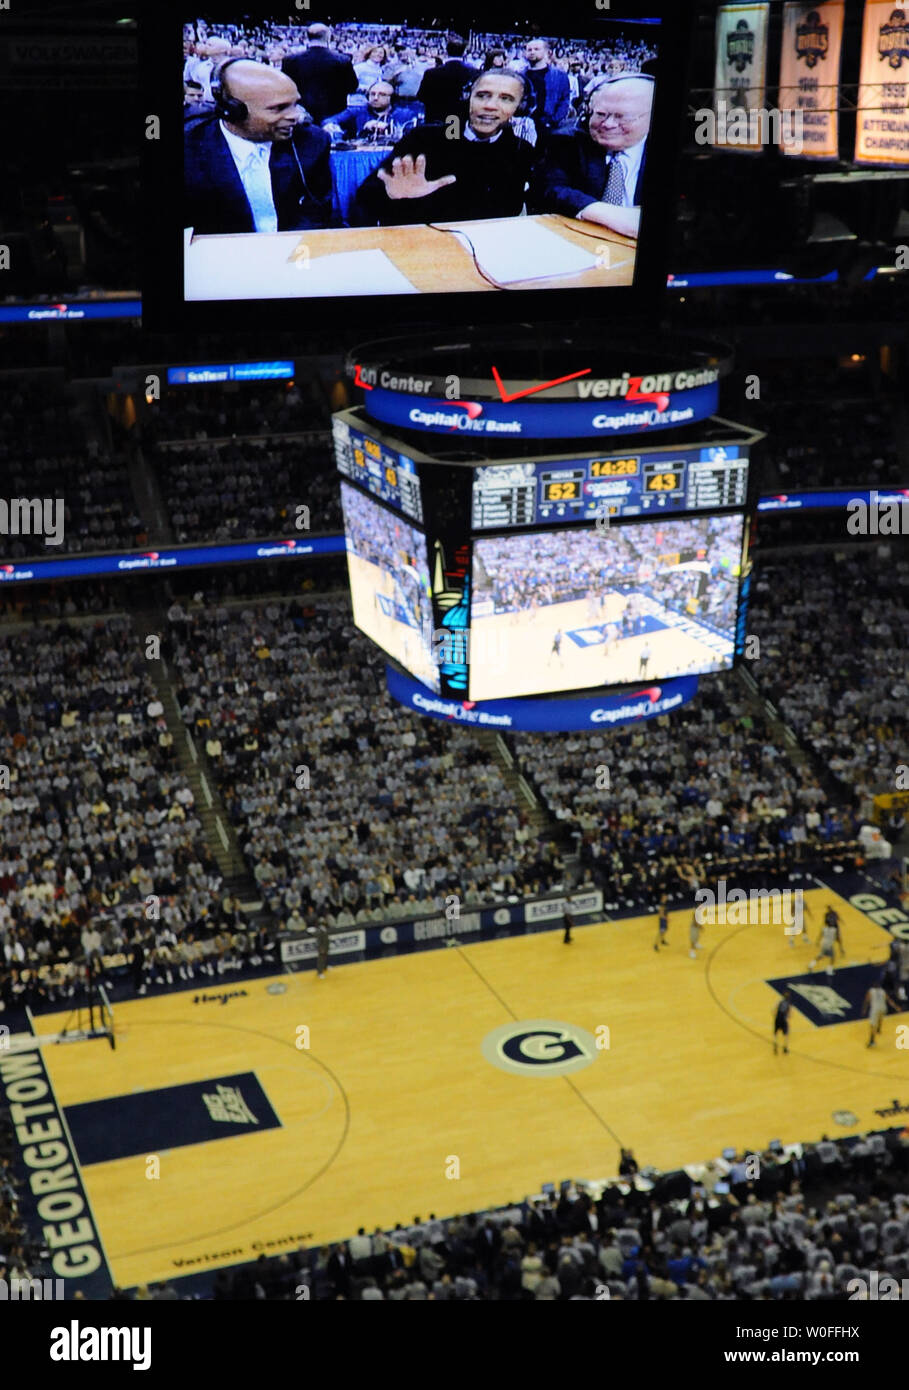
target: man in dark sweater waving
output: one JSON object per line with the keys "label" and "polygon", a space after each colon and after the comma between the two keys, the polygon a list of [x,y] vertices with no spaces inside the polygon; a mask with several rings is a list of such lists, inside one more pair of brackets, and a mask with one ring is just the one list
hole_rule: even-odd
{"label": "man in dark sweater waving", "polygon": [[454,111],[443,124],[422,126],[403,136],[386,160],[361,183],[350,214],[353,225],[398,225],[517,216],[522,210],[534,155],[532,146],[514,134],[510,122],[523,97],[524,85],[521,75],[499,69],[477,75],[471,89],[465,123]]}

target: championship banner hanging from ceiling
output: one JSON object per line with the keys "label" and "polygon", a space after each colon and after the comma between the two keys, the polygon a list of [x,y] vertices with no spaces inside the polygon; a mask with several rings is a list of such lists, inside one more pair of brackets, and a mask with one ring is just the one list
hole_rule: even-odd
{"label": "championship banner hanging from ceiling", "polygon": [[909,165],[909,7],[894,7],[892,0],[866,0],[863,21],[860,77],[856,129],[855,160],[856,164],[902,166]]}
{"label": "championship banner hanging from ceiling", "polygon": [[844,24],[845,0],[827,0],[823,3],[813,3],[809,0],[787,0],[783,10],[783,26],[779,84],[779,110],[788,116],[781,123],[780,149],[782,154],[811,159],[836,159],[838,155],[838,119],[840,68]]}
{"label": "championship banner hanging from ceiling", "polygon": [[760,117],[765,101],[769,3],[721,5],[717,12],[714,110],[716,122],[714,143],[718,148],[754,151],[764,148],[764,123]]}

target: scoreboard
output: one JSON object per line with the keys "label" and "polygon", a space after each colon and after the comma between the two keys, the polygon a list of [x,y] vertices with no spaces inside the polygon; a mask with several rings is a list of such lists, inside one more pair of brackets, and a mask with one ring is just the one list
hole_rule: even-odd
{"label": "scoreboard", "polygon": [[422,495],[416,465],[410,457],[393,449],[378,439],[366,435],[335,415],[332,422],[335,457],[338,470],[349,479],[367,490],[379,499],[418,523],[423,521]]}
{"label": "scoreboard", "polygon": [[475,531],[515,528],[557,522],[590,522],[602,515],[646,517],[672,513],[715,511],[746,506],[749,459],[747,445],[731,445],[705,446],[577,460],[567,459],[482,466],[474,470],[472,524]]}

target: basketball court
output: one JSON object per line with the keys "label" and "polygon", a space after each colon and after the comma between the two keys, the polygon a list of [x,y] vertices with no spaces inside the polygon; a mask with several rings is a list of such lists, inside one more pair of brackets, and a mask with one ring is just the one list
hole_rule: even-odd
{"label": "basketball court", "polygon": [[[585,598],[542,607],[473,617],[472,635],[485,659],[471,670],[471,696],[479,700],[538,694],[541,689],[571,690],[601,684],[609,686],[636,682],[655,670],[681,675],[714,669],[720,656],[732,663],[733,642],[683,614],[673,613],[642,592],[638,596],[640,632],[626,637],[611,635],[626,608],[627,595],[617,592],[607,592],[597,618],[591,622],[591,607]],[[558,629],[563,633],[559,654],[552,651],[553,635]],[[641,653],[649,649],[647,668],[641,673]]]}
{"label": "basketball court", "polygon": [[[339,966],[320,981],[312,971],[247,980],[226,976],[179,992],[115,1005],[116,1051],[100,1041],[44,1046],[44,1061],[114,1282],[129,1287],[349,1236],[357,1230],[476,1210],[538,1192],[542,1182],[606,1177],[616,1171],[619,1145],[633,1148],[640,1163],[668,1169],[714,1157],[726,1148],[812,1140],[886,1126],[876,1115],[907,1090],[909,1053],[896,1045],[908,1015],[887,1017],[877,1047],[869,1050],[860,1003],[890,945],[890,934],[834,893],[818,887],[805,893],[814,942],[828,902],[839,911],[847,955],[830,978],[819,968],[809,977],[815,946],[789,942],[782,925],[709,923],[696,960],[689,958],[688,911],[671,914],[667,948],[655,954],[656,917],[639,917],[578,928],[569,947],[558,930]],[[796,989],[789,1056],[774,1056],[770,1041],[773,1010],[785,983]],[[65,1014],[38,1018],[42,1036],[60,1031]]]}

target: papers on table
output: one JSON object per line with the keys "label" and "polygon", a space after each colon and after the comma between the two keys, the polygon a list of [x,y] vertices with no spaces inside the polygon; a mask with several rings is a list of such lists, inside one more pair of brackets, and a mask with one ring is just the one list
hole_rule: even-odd
{"label": "papers on table", "polygon": [[418,291],[382,250],[372,249],[332,253],[319,256],[299,254],[301,246],[305,246],[305,235],[254,234],[185,238],[184,291],[186,301],[329,297],[413,294]]}
{"label": "papers on table", "polygon": [[551,230],[528,218],[512,218],[489,221],[445,224],[453,229],[468,251],[472,250],[482,271],[498,284],[575,274],[593,268],[599,264],[598,257]]}

